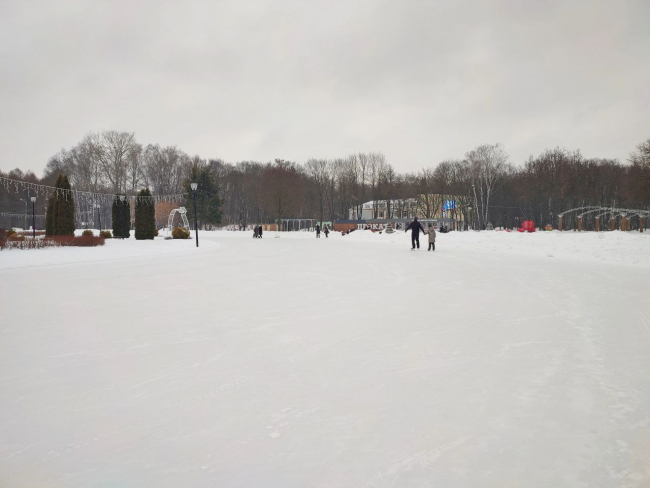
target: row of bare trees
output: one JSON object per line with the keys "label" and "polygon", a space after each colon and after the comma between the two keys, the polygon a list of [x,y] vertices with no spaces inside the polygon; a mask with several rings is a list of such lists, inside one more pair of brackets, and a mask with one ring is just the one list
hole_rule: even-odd
{"label": "row of bare trees", "polygon": [[[383,217],[390,218],[403,216],[407,206],[416,205],[419,213],[427,218],[439,215],[446,201],[446,215],[462,219],[479,229],[488,225],[511,227],[524,219],[534,219],[539,225],[555,223],[557,214],[569,208],[590,205],[650,208],[650,139],[640,144],[625,163],[608,159],[584,158],[579,151],[552,149],[515,166],[501,145],[484,144],[468,151],[463,158],[444,161],[415,173],[398,173],[381,153],[359,153],[336,159],[310,159],[303,164],[277,159],[270,162],[246,161],[228,164],[219,159],[204,160],[197,156],[192,157],[175,147],[138,144],[133,133],[108,131],[89,134],[74,147],[54,155],[47,164],[43,178],[16,169],[7,175],[12,178],[51,185],[60,172],[66,174],[76,190],[133,194],[143,187],[149,187],[155,196],[181,193],[190,167],[207,166],[215,177],[223,204],[223,223],[241,225],[276,221],[286,218],[310,218],[325,222],[348,218],[352,209],[358,217],[364,203],[371,201],[376,216],[381,206]],[[0,191],[0,211],[20,210],[22,204],[6,192]]]}
{"label": "row of bare trees", "polygon": [[113,131],[106,131],[99,133],[90,133],[80,142],[70,150],[63,149],[49,160],[46,166],[44,178],[48,180],[54,178],[61,173],[67,174],[74,188],[78,190],[96,192],[107,190],[113,193],[134,193],[143,187],[155,188],[158,194],[173,194],[181,190],[183,174],[192,162],[192,158],[177,148],[150,144],[144,147],[136,141],[134,133]]}

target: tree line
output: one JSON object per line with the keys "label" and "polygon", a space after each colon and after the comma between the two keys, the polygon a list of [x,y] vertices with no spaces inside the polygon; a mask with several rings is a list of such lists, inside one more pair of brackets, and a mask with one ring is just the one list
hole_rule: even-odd
{"label": "tree line", "polygon": [[[456,205],[446,209],[447,215],[473,223],[476,228],[484,229],[489,222],[496,226],[514,227],[522,220],[533,219],[538,225],[555,224],[558,213],[570,208],[591,205],[650,209],[650,139],[639,144],[624,163],[614,159],[586,158],[579,152],[559,148],[549,149],[518,164],[513,162],[501,144],[485,144],[468,151],[463,157],[444,161],[412,173],[398,173],[382,153],[359,153],[332,159],[312,158],[303,163],[282,160],[227,163],[220,159],[204,159],[199,156],[191,156],[174,146],[144,145],[137,142],[134,133],[113,131],[88,134],[72,149],[63,149],[51,157],[41,178],[17,169],[3,176],[52,186],[60,174],[66,174],[75,190],[134,195],[144,188],[149,188],[153,195],[190,194],[189,182],[201,179],[199,188],[210,188],[200,199],[198,212],[201,225],[271,223],[286,218],[309,218],[325,221],[347,219],[351,208],[359,215],[363,204],[371,200],[376,209],[382,207],[386,219],[402,216],[406,206],[415,204],[421,214],[427,216],[438,215],[445,201],[453,201]],[[4,211],[21,211],[21,204],[11,192],[0,191],[0,209]],[[181,201],[192,214],[191,200]]]}

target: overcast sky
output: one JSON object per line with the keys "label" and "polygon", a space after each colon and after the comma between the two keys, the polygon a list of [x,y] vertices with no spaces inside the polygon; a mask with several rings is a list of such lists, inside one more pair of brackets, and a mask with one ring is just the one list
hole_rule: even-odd
{"label": "overcast sky", "polygon": [[449,158],[460,158],[478,144],[502,142],[516,165],[552,146],[581,150],[585,156],[625,159],[638,143],[650,137],[650,0],[606,1],[597,0],[371,1],[277,1],[52,1],[0,0],[0,169],[6,171],[16,167],[41,173],[50,156],[79,142],[87,132],[113,129],[135,132],[138,142],[177,146],[188,153],[227,161],[284,159],[302,162],[311,157],[343,157],[354,152],[382,151],[398,171],[414,171]]}

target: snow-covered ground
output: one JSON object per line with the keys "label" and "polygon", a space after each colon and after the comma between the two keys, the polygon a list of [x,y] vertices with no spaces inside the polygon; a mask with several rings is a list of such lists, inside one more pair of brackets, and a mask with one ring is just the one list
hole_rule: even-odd
{"label": "snow-covered ground", "polygon": [[439,236],[435,252],[413,251],[405,234],[382,235],[360,232],[316,240],[313,234],[296,233],[254,240],[249,233],[200,233],[201,247],[196,249],[193,241],[107,241],[106,247],[0,251],[0,486],[15,487],[572,487],[647,487],[650,477],[650,235],[634,233],[452,233]]}

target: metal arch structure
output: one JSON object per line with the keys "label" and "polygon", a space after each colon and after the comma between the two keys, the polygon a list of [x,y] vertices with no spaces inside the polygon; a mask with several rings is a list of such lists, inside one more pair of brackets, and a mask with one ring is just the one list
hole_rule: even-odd
{"label": "metal arch structure", "polygon": [[562,217],[566,214],[574,212],[577,212],[581,210],[585,210],[586,211],[591,209],[595,209],[595,210],[607,208],[608,207],[596,206],[586,206],[582,207],[579,207],[567,210],[558,214],[558,217]]}
{"label": "metal arch structure", "polygon": [[610,208],[608,207],[598,207],[587,210],[577,215],[578,218],[580,218],[586,215],[593,213],[598,212],[602,210],[607,210]]}
{"label": "metal arch structure", "polygon": [[177,209],[173,209],[170,213],[168,220],[168,236],[171,231],[174,217],[176,213],[180,214],[185,228],[189,229],[189,223],[186,215],[187,211],[185,207],[181,207]]}
{"label": "metal arch structure", "polygon": [[588,214],[601,212],[594,216],[597,220],[610,213],[612,221],[613,220],[619,217],[625,217],[627,213],[628,218],[635,217],[650,217],[650,210],[621,208],[616,207],[596,206],[584,206],[570,209],[558,214],[560,221],[559,225],[561,226],[563,217],[568,214],[575,212],[578,219],[578,230],[581,230],[581,225],[583,216]]}

